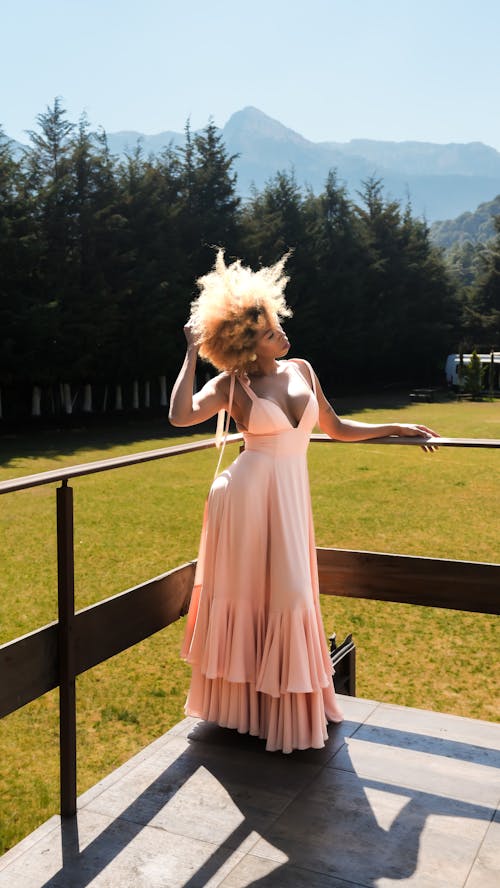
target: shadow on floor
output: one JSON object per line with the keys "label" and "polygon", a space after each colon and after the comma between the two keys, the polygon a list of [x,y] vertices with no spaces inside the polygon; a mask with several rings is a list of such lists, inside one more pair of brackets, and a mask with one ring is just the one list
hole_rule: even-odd
{"label": "shadow on floor", "polygon": [[[349,739],[363,726],[351,721],[330,728],[326,749],[297,751],[288,756],[264,751],[264,742],[202,722],[189,734],[190,745],[174,756],[168,766],[135,797],[134,771],[124,778],[130,788],[106,810],[105,792],[88,803],[87,810],[116,818],[80,852],[77,820],[63,821],[62,829],[63,868],[44,884],[44,888],[86,888],[148,825],[167,832],[175,844],[175,835],[189,837],[194,843],[211,842],[214,850],[185,881],[174,884],[192,888],[206,885],[239,849],[243,853],[223,884],[297,888],[326,888],[348,883],[352,886],[377,886],[379,879],[408,880],[416,871],[422,833],[429,821],[449,817],[489,823],[493,814],[490,804],[465,802],[439,791],[416,789],[395,779],[360,778],[349,755]],[[363,734],[363,740],[421,754],[424,766],[429,752],[446,759],[493,764],[493,751],[459,742],[371,726]],[[445,868],[447,849],[439,847],[439,827],[435,827],[437,839],[436,866]],[[375,815],[374,799],[384,799]],[[153,880],[154,886],[171,883]]]}

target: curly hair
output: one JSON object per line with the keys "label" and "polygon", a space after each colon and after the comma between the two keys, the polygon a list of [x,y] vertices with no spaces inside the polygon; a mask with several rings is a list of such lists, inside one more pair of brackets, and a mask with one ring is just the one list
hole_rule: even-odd
{"label": "curly hair", "polygon": [[190,322],[199,348],[200,357],[209,362],[219,370],[231,371],[248,371],[251,367],[257,337],[265,328],[292,314],[285,301],[284,290],[289,278],[282,273],[289,254],[285,254],[276,264],[262,268],[255,272],[237,260],[226,266],[224,259],[224,251],[219,248],[213,270],[196,281],[201,294],[191,304]]}

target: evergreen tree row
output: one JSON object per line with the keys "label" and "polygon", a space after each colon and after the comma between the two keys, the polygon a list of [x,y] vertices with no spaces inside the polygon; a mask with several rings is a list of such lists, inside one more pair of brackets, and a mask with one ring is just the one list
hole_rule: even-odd
{"label": "evergreen tree row", "polygon": [[[15,158],[8,141],[0,135],[0,382],[5,418],[30,413],[164,406],[184,350],[183,328],[195,290],[195,279],[214,264],[214,246],[224,246],[229,259],[237,256],[254,267],[274,261],[290,248],[288,299],[295,312],[288,325],[294,353],[309,357],[330,392],[351,384],[426,383],[441,377],[444,356],[468,336],[498,338],[498,250],[465,294],[432,246],[426,224],[412,217],[411,208],[385,198],[381,181],[366,181],[357,203],[352,202],[332,171],[320,196],[299,189],[292,173],[280,173],[243,205],[237,194],[233,163],[213,122],[194,135],[187,126],[185,147],[145,158],[140,145],[123,160],[110,155],[105,133],[93,133],[84,115],[76,126],[68,120],[59,100],[37,117],[37,127],[22,158]],[[202,380],[208,368],[199,368]]]}
{"label": "evergreen tree row", "polygon": [[473,346],[477,346],[479,351],[487,352],[491,349],[498,351],[500,346],[500,214],[493,219],[495,236],[485,242],[463,242],[449,248],[445,254],[445,260],[456,294],[457,301],[460,308],[459,315],[462,339],[462,350],[471,351]]}

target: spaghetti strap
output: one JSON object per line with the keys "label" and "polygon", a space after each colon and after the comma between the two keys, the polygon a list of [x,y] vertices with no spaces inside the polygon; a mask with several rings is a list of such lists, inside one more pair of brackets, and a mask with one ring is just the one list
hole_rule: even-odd
{"label": "spaghetti strap", "polygon": [[229,431],[235,384],[235,374],[231,372],[230,381],[229,399],[228,404],[226,426],[224,430],[224,410],[220,410],[218,414],[216,433],[216,446],[220,448],[220,452],[218,461],[214,476],[214,480],[218,475]]}
{"label": "spaghetti strap", "polygon": [[238,381],[247,395],[253,400],[251,401],[258,400],[258,397],[248,382],[244,378],[242,375],[238,375]]}
{"label": "spaghetti strap", "polygon": [[[311,387],[313,392],[315,396],[317,396],[316,387],[316,381],[315,374],[311,365],[306,359],[299,359],[305,364],[308,369],[310,375],[311,381]],[[291,359],[293,363],[297,370],[298,370],[297,364]]]}

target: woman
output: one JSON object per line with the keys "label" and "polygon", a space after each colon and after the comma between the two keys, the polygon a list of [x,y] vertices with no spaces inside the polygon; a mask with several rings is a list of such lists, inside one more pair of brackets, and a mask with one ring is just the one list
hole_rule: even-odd
{"label": "woman", "polygon": [[[320,614],[316,557],[306,459],[310,434],[316,424],[334,440],[359,441],[386,435],[420,436],[426,439],[435,434],[425,426],[402,424],[372,424],[340,419],[326,399],[311,367],[304,359],[283,360],[291,346],[279,322],[291,313],[285,302],[284,258],[275,265],[253,272],[237,261],[226,267],[223,252],[219,250],[213,271],[198,280],[200,295],[193,303],[190,320],[185,329],[188,352],[172,392],[169,418],[174,426],[188,426],[201,423],[223,410],[233,417],[245,440],[245,450],[213,483],[207,502],[195,580],[182,655],[192,664],[192,678],[185,713],[267,739],[266,749],[290,752],[296,748],[322,747],[327,739],[327,721],[342,721],[332,681],[332,670]],[[193,396],[193,386],[198,353],[222,371]]]}

